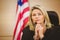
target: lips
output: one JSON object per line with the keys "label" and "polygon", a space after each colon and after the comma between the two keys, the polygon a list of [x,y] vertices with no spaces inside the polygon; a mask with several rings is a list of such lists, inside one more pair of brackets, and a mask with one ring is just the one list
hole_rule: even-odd
{"label": "lips", "polygon": [[39,22],[41,20],[36,20],[36,22]]}
{"label": "lips", "polygon": [[40,20],[35,20],[38,21]]}

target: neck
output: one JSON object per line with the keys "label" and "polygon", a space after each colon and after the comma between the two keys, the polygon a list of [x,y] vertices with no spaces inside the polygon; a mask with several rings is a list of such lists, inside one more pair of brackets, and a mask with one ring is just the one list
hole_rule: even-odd
{"label": "neck", "polygon": [[45,26],[45,24],[44,23],[40,23],[41,26]]}

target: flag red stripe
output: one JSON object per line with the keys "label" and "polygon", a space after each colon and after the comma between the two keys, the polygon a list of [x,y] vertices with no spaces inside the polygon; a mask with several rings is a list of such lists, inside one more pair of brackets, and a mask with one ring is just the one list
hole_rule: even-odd
{"label": "flag red stripe", "polygon": [[[18,17],[17,17],[17,20],[16,21],[17,21],[16,25],[14,30],[13,40],[15,39],[15,40],[21,40],[21,34],[26,24],[27,24],[28,21],[28,14],[30,14],[28,13],[29,12],[28,0],[19,0],[18,2],[19,2],[19,5],[17,4],[17,6],[16,6],[16,13],[19,13],[17,14]],[[19,9],[18,9],[18,6],[19,6]],[[24,19],[22,20],[22,18]],[[22,21],[22,24],[21,24]],[[27,6],[28,6],[28,7]],[[23,8],[22,7],[23,7]],[[20,10],[19,10],[20,9]],[[21,24],[21,25],[20,24]]]}
{"label": "flag red stripe", "polygon": [[22,18],[24,13],[28,11],[29,11],[29,7],[28,7],[24,9],[22,13],[20,12],[18,16],[18,19],[16,25],[14,32],[14,36],[15,36],[17,27],[19,22]]}
{"label": "flag red stripe", "polygon": [[28,2],[28,0],[23,0],[23,4],[26,2]]}
{"label": "flag red stripe", "polygon": [[23,11],[22,13],[24,14],[25,12],[29,11],[29,7],[26,7]]}
{"label": "flag red stripe", "polygon": [[21,33],[24,28],[24,27],[27,23],[28,19],[28,17],[24,19],[24,22],[21,28],[20,29],[17,39],[18,40],[20,40]]}
{"label": "flag red stripe", "polygon": [[29,7],[28,7],[24,9],[22,13],[20,11],[18,18],[17,22],[18,21],[19,22],[23,16],[24,13],[28,11],[29,11]]}

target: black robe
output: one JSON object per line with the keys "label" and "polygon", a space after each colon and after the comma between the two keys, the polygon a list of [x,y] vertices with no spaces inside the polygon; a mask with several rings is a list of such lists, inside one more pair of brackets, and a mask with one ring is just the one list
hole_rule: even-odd
{"label": "black robe", "polygon": [[[60,40],[60,26],[57,26],[50,29],[47,29],[44,35],[44,38],[41,40]],[[35,40],[33,39],[34,33],[34,31],[32,31],[29,29],[29,25],[28,27],[26,27],[23,31],[22,39],[20,40]]]}

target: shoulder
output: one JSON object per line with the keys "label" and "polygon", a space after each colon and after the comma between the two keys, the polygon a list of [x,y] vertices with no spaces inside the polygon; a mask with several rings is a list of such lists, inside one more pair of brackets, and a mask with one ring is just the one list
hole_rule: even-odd
{"label": "shoulder", "polygon": [[33,35],[34,31],[32,31],[28,28],[30,27],[28,26],[24,28],[23,33],[26,34],[31,34],[32,33]]}
{"label": "shoulder", "polygon": [[33,39],[34,32],[29,29],[29,26],[28,26],[26,27],[25,27],[23,31],[22,40],[29,40]]}
{"label": "shoulder", "polygon": [[52,30],[53,36],[55,36],[60,37],[60,25],[56,26],[54,26]]}
{"label": "shoulder", "polygon": [[56,30],[60,30],[60,25],[56,25],[58,26],[54,26],[53,29]]}
{"label": "shoulder", "polygon": [[51,32],[51,39],[56,40],[60,40],[60,26],[58,25],[56,26],[54,26]]}
{"label": "shoulder", "polygon": [[48,29],[47,28],[47,32],[55,32],[53,31],[57,32],[60,31],[60,25],[56,25],[58,26],[52,26],[52,28]]}
{"label": "shoulder", "polygon": [[47,30],[45,34],[45,38],[49,40],[60,40],[60,26],[56,26],[52,27],[52,28]]}
{"label": "shoulder", "polygon": [[58,34],[60,33],[60,25],[56,25],[58,26],[53,26],[51,31],[52,33],[57,35]]}
{"label": "shoulder", "polygon": [[29,26],[28,26],[24,28],[23,31],[24,32],[31,30],[29,28]]}
{"label": "shoulder", "polygon": [[53,26],[52,28],[46,30],[46,34],[50,33],[48,34],[54,34],[52,35],[60,33],[60,25],[57,26]]}

